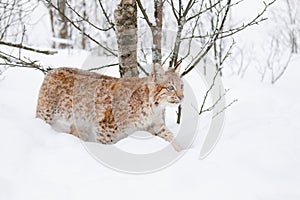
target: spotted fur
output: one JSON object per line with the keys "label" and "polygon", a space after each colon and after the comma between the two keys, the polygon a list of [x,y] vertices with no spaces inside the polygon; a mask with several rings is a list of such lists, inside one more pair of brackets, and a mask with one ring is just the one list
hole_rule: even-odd
{"label": "spotted fur", "polygon": [[86,141],[99,142],[105,144],[112,144],[129,135],[138,130],[145,130],[164,139],[172,144],[176,150],[181,150],[174,140],[174,135],[166,128],[164,120],[165,105],[178,104],[183,100],[183,83],[178,74],[178,70],[169,70],[165,72],[160,65],[155,64],[153,72],[150,76],[143,78],[115,78],[94,73],[83,70],[71,68],[60,68],[50,71],[46,76],[40,90],[36,114],[37,117],[42,119],[51,125],[54,129],[72,134]]}

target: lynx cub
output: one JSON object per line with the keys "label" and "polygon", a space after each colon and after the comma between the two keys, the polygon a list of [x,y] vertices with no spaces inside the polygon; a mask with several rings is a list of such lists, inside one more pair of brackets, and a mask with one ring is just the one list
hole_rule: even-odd
{"label": "lynx cub", "polygon": [[72,134],[85,141],[99,142],[105,144],[111,144],[116,142],[134,132],[140,130],[145,130],[170,142],[177,151],[181,150],[180,146],[174,141],[174,136],[167,128],[164,121],[164,111],[166,105],[175,105],[180,103],[183,99],[183,83],[179,75],[179,66],[175,69],[164,71],[161,65],[155,64],[152,72],[150,76],[143,78],[116,78],[73,68],[60,68],[50,71],[46,76],[40,90],[36,114],[37,117],[42,119],[51,125],[54,129]]}

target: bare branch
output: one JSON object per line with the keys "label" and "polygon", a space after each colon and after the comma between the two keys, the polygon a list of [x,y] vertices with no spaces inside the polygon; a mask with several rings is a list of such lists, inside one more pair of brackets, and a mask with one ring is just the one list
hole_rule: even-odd
{"label": "bare branch", "polygon": [[48,55],[53,55],[57,53],[57,51],[53,51],[41,50],[26,46],[25,46],[22,44],[16,44],[8,42],[0,41],[0,45],[4,45],[17,48],[26,50],[38,53],[40,53]]}
{"label": "bare branch", "polygon": [[[191,65],[185,69],[181,76],[183,77],[185,75],[191,71],[203,58],[210,50],[213,46],[216,40],[218,40],[218,38],[220,34],[219,30],[222,30],[224,26],[225,22],[227,18],[231,3],[231,0],[228,0],[226,6],[222,8],[225,8],[225,13],[222,19],[220,26],[215,28],[214,32],[212,37],[207,44],[208,44],[205,49],[203,53],[202,50],[198,53],[197,57]],[[218,23],[219,19],[218,17],[220,16],[217,16],[217,25]],[[221,12],[217,13],[220,14],[220,13]]]}
{"label": "bare branch", "polygon": [[146,8],[145,10],[140,0],[136,0],[137,3],[139,8],[140,8],[140,9],[145,20],[150,28],[154,26],[153,25],[148,16],[146,12]]}
{"label": "bare branch", "polygon": [[107,31],[114,28],[115,27],[111,26],[107,28],[101,28],[97,26],[93,23],[89,21],[86,17],[84,17],[73,8],[68,2],[67,0],[66,3],[69,9],[74,13],[83,21],[87,23],[94,28],[100,31]]}
{"label": "bare branch", "polygon": [[[242,31],[247,28],[254,25],[257,25],[266,20],[268,19],[266,18],[264,18],[263,15],[266,11],[276,0],[275,0],[271,2],[267,4],[266,3],[264,8],[257,16],[247,23],[246,24],[244,23],[240,26],[233,28],[232,28],[228,30],[220,31],[219,33],[220,37],[216,38],[219,39],[226,38],[235,34],[241,31]],[[214,36],[214,34],[208,34],[204,35],[192,36],[193,39],[194,38],[209,38]],[[191,37],[186,37],[181,39],[184,39],[182,40],[191,38]]]}
{"label": "bare branch", "polygon": [[149,73],[141,66],[139,62],[138,61],[137,65],[140,70],[147,76],[149,76]]}
{"label": "bare branch", "polygon": [[84,31],[77,25],[68,17],[63,14],[65,13],[62,13],[58,7],[57,7],[49,0],[45,0],[48,4],[56,10],[62,15],[64,15],[67,21],[75,28],[88,38],[95,43],[111,54],[111,55],[116,56],[118,55],[114,52],[115,51],[105,46],[92,37]]}
{"label": "bare branch", "polygon": [[[199,11],[198,13],[192,16],[187,18],[186,21],[189,21],[199,16],[208,11],[213,10],[211,9],[217,6],[217,5],[223,1],[224,0],[218,0],[218,1],[213,4],[212,4],[204,9],[204,10]],[[240,0],[242,1],[244,0]]]}
{"label": "bare branch", "polygon": [[[117,66],[120,64],[118,63],[112,63],[114,64],[110,64],[98,67],[88,69],[88,71],[94,71],[99,70],[105,68],[112,67],[113,66]],[[148,76],[149,74],[138,62],[138,67],[142,70],[144,74]]]}
{"label": "bare branch", "polygon": [[12,67],[16,67],[27,68],[36,69],[44,73],[45,74],[49,71],[53,69],[49,67],[46,68],[39,64],[37,64],[37,61],[33,61],[28,58],[23,58],[25,59],[18,58],[14,56],[8,54],[4,52],[0,51],[0,59],[1,57],[4,61],[4,63],[0,63],[0,65],[2,65]]}
{"label": "bare branch", "polygon": [[110,64],[98,67],[88,69],[88,71],[94,71],[99,70],[105,68],[107,68],[113,66],[117,66],[120,64],[118,63],[113,63],[115,64]]}
{"label": "bare branch", "polygon": [[[204,107],[206,103],[207,97],[208,99],[209,94],[215,85],[215,81],[221,70],[221,68],[217,69],[217,70],[213,78],[212,83],[206,92],[204,96],[204,98],[202,102],[202,104],[200,108],[200,110],[198,114],[200,115],[205,112],[210,111],[214,108],[212,107],[205,109],[204,108]],[[217,105],[216,104],[215,102],[213,106]]]}
{"label": "bare branch", "polygon": [[212,118],[214,118],[219,115],[219,114],[223,112],[230,107],[239,100],[237,99],[234,100],[227,105],[219,111],[218,112],[214,114]]}
{"label": "bare branch", "polygon": [[105,9],[104,8],[101,0],[98,0],[99,4],[103,14],[105,17],[107,21],[111,26],[114,31],[115,31],[115,26],[114,28],[115,25],[110,19]]}
{"label": "bare branch", "polygon": [[179,13],[176,9],[174,5],[173,0],[168,1],[170,0],[166,1],[171,5],[173,14],[177,21],[179,21],[179,15],[178,17]]}

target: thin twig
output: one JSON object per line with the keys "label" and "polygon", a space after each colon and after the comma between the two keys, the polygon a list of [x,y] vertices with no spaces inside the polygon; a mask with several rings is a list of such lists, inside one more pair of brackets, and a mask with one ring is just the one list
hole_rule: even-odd
{"label": "thin twig", "polygon": [[0,65],[3,65],[13,67],[29,68],[36,69],[44,73],[45,74],[49,71],[53,69],[49,67],[46,68],[39,64],[37,64],[37,61],[33,61],[28,58],[23,58],[25,59],[18,58],[14,56],[8,54],[4,52],[0,51],[0,59],[1,57],[4,61],[4,63],[0,63]]}
{"label": "thin twig", "polygon": [[204,98],[202,102],[202,104],[200,108],[200,110],[198,114],[200,115],[204,112],[209,111],[208,109],[204,109],[204,106],[208,97],[210,92],[214,86],[215,85],[215,81],[218,75],[221,70],[221,68],[217,69],[217,70],[213,78],[212,83],[209,88],[206,92],[204,96]]}
{"label": "thin twig", "polygon": [[113,66],[117,66],[120,64],[118,63],[113,63],[115,64],[110,64],[98,67],[88,69],[88,71],[94,71],[99,70],[105,68],[107,68]]}
{"label": "thin twig", "polygon": [[101,28],[97,26],[93,23],[89,21],[86,17],[84,17],[73,8],[68,2],[67,0],[66,3],[69,9],[77,15],[81,20],[86,22],[91,26],[100,31],[107,31],[114,28],[115,27],[111,26],[107,28]]}
{"label": "thin twig", "polygon": [[214,118],[219,115],[219,114],[223,112],[239,100],[237,99],[234,100],[226,106],[216,113],[214,114],[212,118]]}
{"label": "thin twig", "polygon": [[[113,66],[117,66],[120,64],[118,63],[112,63],[114,64],[110,64],[98,67],[88,69],[88,71],[94,71],[99,70],[105,68],[112,67]],[[138,67],[142,70],[145,75],[149,76],[149,74],[138,62]]]}
{"label": "thin twig", "polygon": [[99,4],[103,14],[105,17],[107,21],[111,26],[114,31],[117,31],[115,29],[115,25],[110,19],[105,9],[104,8],[102,3],[101,0],[98,0]]}
{"label": "thin twig", "polygon": [[141,66],[139,62],[138,61],[137,65],[140,70],[142,70],[143,73],[147,76],[149,76],[149,73]]}
{"label": "thin twig", "polygon": [[136,0],[136,1],[138,5],[138,7],[139,7],[146,22],[150,28],[153,27],[153,24],[150,20],[146,12],[146,8],[145,10],[140,0]]}
{"label": "thin twig", "polygon": [[[207,55],[207,54],[214,45],[215,41],[218,40],[220,33],[218,30],[222,30],[225,24],[225,22],[227,18],[229,11],[231,3],[231,0],[228,0],[226,6],[225,13],[222,19],[220,26],[215,28],[213,36],[210,40],[207,47],[206,45],[206,47],[204,52],[201,52],[202,50],[199,52],[197,57],[193,62],[190,67],[187,67],[183,73],[181,74],[181,78],[182,77],[189,73],[203,58],[203,57]],[[218,24],[218,15],[217,18],[217,23],[215,24]],[[220,14],[219,12],[218,14]]]}
{"label": "thin twig", "polygon": [[117,54],[111,49],[107,47],[102,44],[85,32],[68,17],[64,15],[65,14],[61,12],[59,8],[54,5],[50,0],[44,0],[52,7],[62,15],[63,15],[70,24],[84,35],[92,41],[101,47],[108,52],[112,54],[112,55],[117,57]]}
{"label": "thin twig", "polygon": [[25,46],[22,44],[17,44],[9,42],[0,41],[0,45],[4,45],[17,48],[27,50],[38,53],[40,53],[48,55],[53,55],[57,53],[57,51],[53,51],[43,50],[36,49],[31,47]]}

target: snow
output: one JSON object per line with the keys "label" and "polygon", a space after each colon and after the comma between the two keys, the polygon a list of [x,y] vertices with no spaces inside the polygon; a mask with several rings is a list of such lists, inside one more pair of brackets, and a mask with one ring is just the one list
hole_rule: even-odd
{"label": "snow", "polygon": [[[10,68],[3,73],[0,78],[0,156],[1,160],[0,177],[0,199],[10,200],[59,199],[170,199],[226,199],[230,200],[239,199],[247,200],[260,199],[277,199],[294,200],[300,198],[300,138],[299,134],[300,126],[300,102],[298,74],[300,73],[299,60],[294,58],[285,75],[274,85],[259,82],[249,74],[243,79],[225,74],[224,81],[226,88],[232,88],[227,100],[238,98],[240,100],[226,111],[226,119],[223,135],[213,152],[204,160],[198,160],[201,146],[201,138],[207,129],[209,123],[207,118],[202,118],[198,139],[192,147],[174,164],[158,172],[147,174],[135,175],[118,172],[104,166],[93,158],[86,150],[79,139],[69,134],[55,132],[52,128],[41,120],[35,118],[35,109],[39,88],[43,79],[43,74],[32,69]],[[61,50],[56,57],[42,58],[43,62],[61,66],[82,63],[87,56],[85,52],[68,53]],[[157,147],[167,144],[158,138],[136,142],[132,137],[120,142],[119,146],[133,146],[131,150],[135,151],[140,147],[149,150],[153,144]]]}
{"label": "snow", "polygon": [[[210,124],[210,114],[201,116],[197,139],[179,160],[168,167],[154,173],[136,175],[123,173],[111,169],[98,162],[86,149],[78,138],[65,133],[58,133],[42,120],[35,118],[35,109],[39,91],[44,75],[36,70],[21,68],[10,68],[0,74],[0,199],[7,200],[48,200],[117,199],[163,199],[252,200],[256,199],[289,200],[300,199],[300,101],[299,91],[300,57],[295,55],[284,76],[273,86],[268,81],[261,83],[253,62],[250,65],[243,79],[230,74],[230,62],[225,68],[223,80],[225,87],[231,89],[226,98],[227,102],[237,98],[238,102],[226,111],[226,119],[221,138],[212,153],[203,160],[199,160],[200,149]],[[99,58],[99,60],[89,60],[94,57],[86,51],[70,50],[60,50],[58,54],[51,56],[35,54],[34,58],[46,66],[57,67],[72,67],[91,68],[95,62],[104,65],[117,62],[116,58]],[[271,28],[268,21],[259,26],[252,27],[241,34],[237,41],[241,48],[245,49],[245,54],[252,54],[245,61],[261,62],[269,49],[262,50],[258,44],[265,42]],[[49,30],[47,23],[46,9],[38,8],[32,16],[33,24],[40,25],[27,28],[31,35],[27,44],[46,48],[51,44]],[[167,145],[162,139],[153,138],[138,140],[128,138],[121,141],[116,146],[129,152],[141,154],[155,151]],[[233,23],[251,19],[262,9],[263,3],[253,4],[253,0],[245,0],[236,10]],[[170,117],[175,115],[169,115],[168,125],[175,133],[179,128]],[[201,98],[205,91],[203,83],[198,83],[197,92]],[[119,67],[113,67],[112,70],[101,72],[110,75],[116,75]],[[18,54],[18,50],[10,51],[0,48],[4,51]],[[32,55],[24,50],[22,56]],[[152,7],[150,2],[146,2],[145,7]],[[188,80],[192,83],[196,80]]]}

